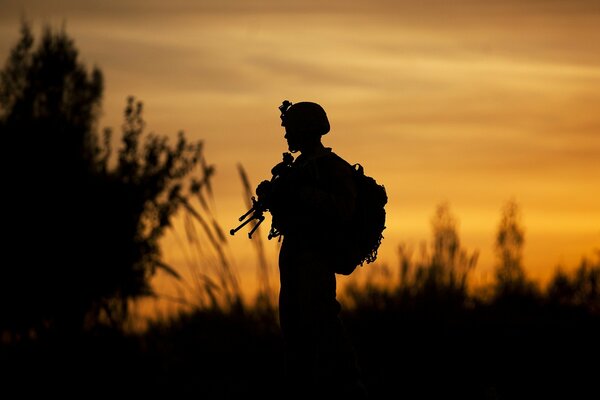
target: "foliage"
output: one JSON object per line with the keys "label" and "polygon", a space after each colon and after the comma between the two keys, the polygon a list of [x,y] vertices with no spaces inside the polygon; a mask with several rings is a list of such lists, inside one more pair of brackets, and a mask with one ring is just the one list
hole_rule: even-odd
{"label": "foliage", "polygon": [[346,294],[352,304],[358,304],[364,306],[370,303],[370,299],[378,298],[379,307],[388,307],[390,302],[399,307],[411,307],[417,304],[433,308],[438,307],[463,307],[468,299],[468,289],[469,275],[475,268],[478,257],[478,251],[470,252],[461,246],[456,219],[447,203],[440,203],[437,207],[431,221],[432,233],[430,247],[423,243],[420,249],[419,257],[414,260],[412,251],[404,244],[400,244],[398,248],[400,261],[398,272],[395,278],[387,266],[379,266],[380,272],[386,276],[381,281],[385,282],[385,286],[375,284],[372,275],[379,273],[375,270],[368,278],[365,285],[361,286],[356,282],[352,282]]}
{"label": "foliage", "polygon": [[570,273],[566,273],[560,268],[557,269],[547,288],[547,296],[548,300],[551,304],[563,307],[578,308],[600,316],[600,251],[597,251],[597,255],[596,260],[589,259],[584,257],[577,268]]}
{"label": "foliage", "polygon": [[515,200],[510,200],[504,204],[496,235],[495,248],[497,258],[497,262],[495,270],[496,279],[495,290],[495,295],[499,298],[505,298],[513,296],[530,295],[534,293],[534,287],[532,283],[528,281],[522,262],[522,257],[525,240],[525,231],[522,225],[521,218],[521,212],[519,206]]}
{"label": "foliage", "polygon": [[[121,326],[126,322],[131,300],[152,294],[148,281],[159,267],[177,277],[176,272],[162,262],[158,242],[172,218],[190,193],[185,187],[187,177],[203,156],[201,142],[189,143],[182,132],[172,145],[165,136],[150,134],[144,137],[143,105],[130,96],[125,107],[120,148],[113,157],[111,131],[107,129],[101,137],[97,132],[104,78],[98,68],[88,70],[81,62],[75,45],[65,32],[46,28],[37,46],[30,28],[24,23],[18,40],[0,74],[0,132],[5,150],[3,174],[7,204],[6,212],[7,250],[2,268],[3,276],[0,293],[0,331],[7,332],[14,339],[36,336],[47,330],[76,331],[103,323]],[[201,190],[201,184],[195,181],[194,192]]]}

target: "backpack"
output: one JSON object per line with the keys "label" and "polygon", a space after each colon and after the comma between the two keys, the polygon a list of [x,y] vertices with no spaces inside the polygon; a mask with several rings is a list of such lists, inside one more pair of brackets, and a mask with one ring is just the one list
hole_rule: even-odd
{"label": "backpack", "polygon": [[341,261],[336,268],[335,272],[344,275],[349,275],[359,266],[371,263],[376,260],[379,247],[383,238],[383,232],[385,228],[386,215],[385,206],[388,200],[385,187],[377,182],[374,178],[365,174],[363,166],[359,164],[350,165],[352,169],[357,190],[356,209],[349,228],[342,238],[343,247],[341,253]]}

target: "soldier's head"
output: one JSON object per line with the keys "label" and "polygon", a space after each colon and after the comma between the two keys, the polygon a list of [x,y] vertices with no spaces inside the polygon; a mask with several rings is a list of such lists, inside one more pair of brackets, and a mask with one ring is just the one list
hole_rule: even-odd
{"label": "soldier's head", "polygon": [[288,143],[289,150],[293,152],[301,151],[308,145],[314,144],[316,142],[320,142],[322,136],[326,134],[330,131],[330,125],[325,110],[319,104],[312,102],[308,102],[290,103],[286,101],[280,106],[282,124],[286,132],[285,137]]}

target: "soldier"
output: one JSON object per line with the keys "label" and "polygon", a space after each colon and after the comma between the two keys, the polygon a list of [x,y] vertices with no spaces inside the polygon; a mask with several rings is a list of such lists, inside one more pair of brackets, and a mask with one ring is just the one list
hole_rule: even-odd
{"label": "soldier", "polygon": [[279,257],[280,280],[279,309],[280,324],[286,348],[286,372],[289,394],[319,394],[353,398],[366,398],[366,391],[361,382],[353,348],[349,341],[340,318],[341,305],[336,298],[336,271],[342,259],[336,250],[340,248],[336,241],[349,226],[355,203],[356,195],[351,166],[321,142],[321,138],[331,130],[325,110],[314,102],[285,103],[281,106],[281,124],[285,129],[285,135],[290,153],[300,152],[289,169],[288,173],[275,183],[268,181],[261,182],[256,191],[259,198],[269,198],[269,209],[272,215],[272,224],[283,237]]}

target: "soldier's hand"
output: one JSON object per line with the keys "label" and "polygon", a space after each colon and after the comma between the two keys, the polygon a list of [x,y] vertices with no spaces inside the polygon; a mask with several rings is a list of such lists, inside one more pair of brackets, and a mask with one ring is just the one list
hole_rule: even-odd
{"label": "soldier's hand", "polygon": [[269,196],[272,190],[272,184],[270,181],[264,180],[258,185],[256,189],[256,193],[259,198],[263,198]]}

